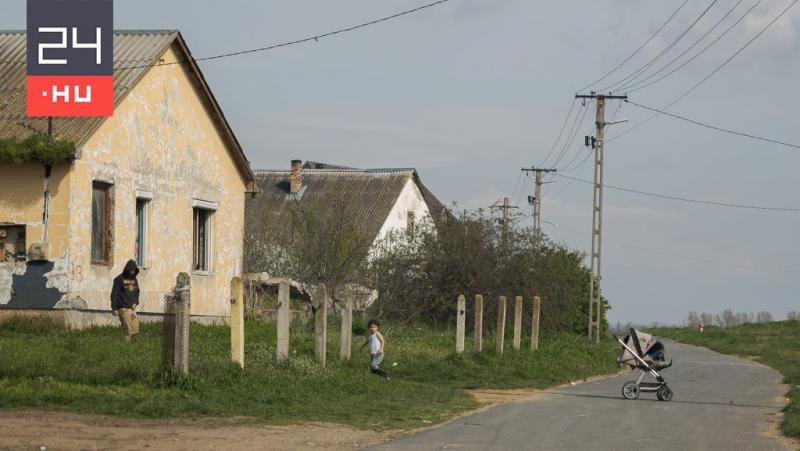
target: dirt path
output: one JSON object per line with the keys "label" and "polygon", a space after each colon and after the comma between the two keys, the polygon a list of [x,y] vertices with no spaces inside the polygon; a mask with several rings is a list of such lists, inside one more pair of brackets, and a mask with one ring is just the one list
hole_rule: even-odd
{"label": "dirt path", "polygon": [[392,436],[388,433],[360,430],[341,425],[320,423],[282,426],[265,425],[246,418],[215,418],[158,420],[144,419],[132,419],[60,412],[30,411],[0,411],[0,449],[25,450],[210,450],[226,449],[247,450],[346,450],[359,449],[386,441]]}

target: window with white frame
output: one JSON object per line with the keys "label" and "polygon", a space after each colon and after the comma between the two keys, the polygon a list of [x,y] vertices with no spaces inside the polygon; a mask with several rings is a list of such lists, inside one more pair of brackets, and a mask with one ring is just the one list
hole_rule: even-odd
{"label": "window with white frame", "polygon": [[141,268],[147,267],[147,253],[149,237],[148,214],[150,199],[145,197],[139,197],[137,194],[136,205],[136,227],[135,250],[135,258],[137,265]]}
{"label": "window with white frame", "polygon": [[193,260],[192,269],[196,271],[207,272],[211,272],[211,246],[212,242],[211,227],[211,218],[214,210],[197,207],[193,207]]}

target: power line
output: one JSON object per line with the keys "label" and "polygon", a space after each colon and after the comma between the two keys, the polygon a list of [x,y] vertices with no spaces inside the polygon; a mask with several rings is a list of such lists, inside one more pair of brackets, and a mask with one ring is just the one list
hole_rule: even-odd
{"label": "power line", "polygon": [[[659,69],[641,80],[628,84],[618,89],[627,93],[635,92],[642,88],[631,89],[646,82],[665,70],[681,58],[699,44],[729,16],[733,11],[737,9],[744,0],[738,0],[738,2],[730,9],[723,16],[698,39],[690,46],[674,58]],[[750,12],[748,11],[738,20],[734,24],[734,26]],[[756,6],[763,0],[758,0],[754,6]],[[685,64],[679,67],[683,67]],[[701,51],[698,55],[703,52]]]}
{"label": "power line", "polygon": [[644,42],[630,55],[610,71],[599,79],[577,90],[577,92],[583,91],[605,79],[610,75],[616,71],[631,59],[649,43],[678,13],[689,1],[685,0],[653,34]]}
{"label": "power line", "polygon": [[543,166],[544,162],[549,158],[556,147],[561,137],[570,117],[575,104],[577,99],[573,98],[569,111],[563,122],[560,130],[555,140],[547,154],[540,164],[539,166]]}
{"label": "power line", "polygon": [[[661,77],[647,84],[626,91],[629,93],[638,91],[646,88],[667,78],[693,61],[707,50],[714,45],[723,37],[735,27],[757,7],[764,0],[759,0],[754,4],[735,22],[716,38],[697,53],[680,65]],[[643,80],[638,83],[641,83]]]}
{"label": "power line", "polygon": [[623,79],[599,90],[600,91],[605,91],[619,85],[624,84],[635,79],[639,76],[662,57],[687,35],[691,30],[708,12],[717,2],[719,0],[713,0],[700,15],[663,50],[644,65]]}
{"label": "power line", "polygon": [[[682,94],[660,109],[665,110],[669,108],[692,92],[704,83],[725,66],[750,45],[767,30],[800,0],[794,0],[771,21],[738,50],[704,78]],[[655,113],[643,121],[637,124],[631,128],[613,137],[609,138],[606,142],[610,142],[627,134],[644,125],[660,114]]]}
{"label": "power line", "polygon": [[272,50],[278,48],[314,41],[316,42],[320,39],[356,30],[407,15],[429,8],[448,2],[450,0],[439,0],[411,9],[402,11],[398,13],[356,25],[317,35],[258,48],[233,52],[200,58],[193,58],[189,60],[141,65],[117,68],[114,70],[124,70],[165,66],[195,62],[207,61],[236,56]]}
{"label": "power line", "polygon": [[577,121],[578,117],[576,114],[576,121],[573,125],[572,131],[570,133],[570,138],[564,142],[564,145],[559,155],[553,163],[548,166],[556,167],[560,162],[563,158],[570,147],[571,147],[578,132],[585,119],[585,117],[589,109],[589,105],[595,100],[591,100],[590,102],[586,104],[582,114],[579,121]]}
{"label": "power line", "polygon": [[[714,201],[694,199],[669,195],[647,192],[629,188],[605,184],[603,186],[610,189],[648,196],[691,203],[725,207],[747,209],[767,211],[800,212],[800,208],[776,207],[770,207],[730,203]],[[555,173],[556,176],[583,183],[590,184],[594,184],[594,182],[566,175],[559,173]]]}
{"label": "power line", "polygon": [[684,121],[707,128],[722,132],[753,139],[781,145],[797,149],[800,149],[800,145],[793,144],[759,136],[727,129],[707,124],[691,119],[671,113],[661,110],[636,103],[632,101],[628,100],[629,103],[638,107]]}
{"label": "power line", "polygon": [[[620,246],[626,247],[645,252],[665,256],[712,265],[736,268],[762,271],[767,272],[776,272],[789,273],[800,272],[800,269],[775,268],[746,265],[741,265],[704,259],[692,256],[688,256],[659,250],[610,239],[606,239],[606,241]],[[575,234],[584,236],[585,234],[559,224],[558,228],[562,228]]]}

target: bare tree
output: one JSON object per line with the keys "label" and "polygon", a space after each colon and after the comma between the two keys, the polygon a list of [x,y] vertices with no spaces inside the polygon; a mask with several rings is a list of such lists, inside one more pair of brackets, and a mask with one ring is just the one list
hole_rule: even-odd
{"label": "bare tree", "polygon": [[756,318],[756,322],[761,323],[765,323],[772,322],[773,318],[770,312],[766,311],[762,311],[757,313]]}

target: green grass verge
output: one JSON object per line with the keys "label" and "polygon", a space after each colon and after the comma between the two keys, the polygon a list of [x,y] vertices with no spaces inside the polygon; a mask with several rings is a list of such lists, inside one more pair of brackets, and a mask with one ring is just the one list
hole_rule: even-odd
{"label": "green grass verge", "polygon": [[[293,327],[291,340],[292,358],[284,364],[276,363],[275,349],[276,333],[273,323],[246,321],[246,368],[242,370],[230,361],[229,327],[192,325],[190,376],[178,377],[160,372],[161,326],[157,324],[142,325],[142,333],[130,344],[123,343],[118,329],[106,327],[80,331],[62,330],[14,320],[0,326],[0,408],[60,409],[88,413],[146,417],[202,416],[246,416],[274,423],[326,421],[373,429],[407,429],[437,423],[478,406],[466,388],[543,388],[615,370],[614,357],[617,348],[610,339],[591,347],[582,336],[543,337],[538,352],[521,351],[497,355],[493,352],[453,354],[454,340],[452,332],[438,333],[426,328],[396,328],[388,334],[385,365],[392,379],[388,381],[369,373],[367,356],[356,351],[364,337],[354,337],[354,359],[345,363],[338,362],[338,325],[329,326],[328,365],[324,370],[313,359],[313,336],[306,326]],[[484,349],[494,349],[490,339]]]}
{"label": "green grass verge", "polygon": [[785,410],[785,415],[781,428],[784,434],[791,437],[800,437],[800,375],[800,320],[757,324],[747,324],[730,328],[707,327],[704,333],[689,328],[672,328],[652,329],[648,332],[674,339],[680,342],[703,346],[718,352],[750,357],[781,372],[784,377],[784,383],[789,384],[791,388],[787,395],[790,401]]}

